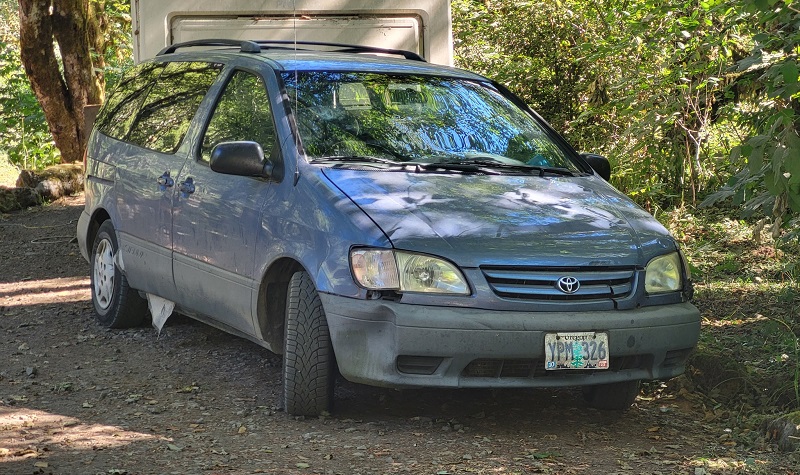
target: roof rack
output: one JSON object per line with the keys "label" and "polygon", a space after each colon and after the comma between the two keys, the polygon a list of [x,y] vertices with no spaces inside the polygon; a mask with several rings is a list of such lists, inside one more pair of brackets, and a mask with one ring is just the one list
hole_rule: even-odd
{"label": "roof rack", "polygon": [[305,41],[277,40],[257,40],[259,41],[224,39],[203,39],[177,43],[163,48],[156,56],[170,54],[181,48],[204,46],[212,47],[217,46],[239,47],[242,53],[260,53],[264,48],[269,49],[296,50],[311,51],[315,49],[305,47],[313,46],[330,48],[326,51],[346,53],[368,53],[401,56],[409,60],[425,62],[427,61],[418,54],[410,51],[404,50],[338,43]]}
{"label": "roof rack", "polygon": [[[307,41],[275,40],[257,40],[256,43],[264,47],[275,49],[295,49],[295,46],[317,46],[331,48],[329,51],[335,52],[352,53],[366,53],[383,54],[401,56],[409,60],[425,62],[427,61],[418,54],[410,51],[404,50],[376,47],[364,45],[358,45],[339,43]],[[304,50],[312,50],[309,48],[296,48]],[[278,45],[277,48],[270,45]]]}
{"label": "roof rack", "polygon": [[212,47],[215,46],[219,46],[240,47],[240,52],[247,53],[261,53],[261,46],[256,42],[245,40],[221,39],[202,39],[200,40],[194,40],[178,43],[165,47],[157,53],[157,56],[174,53],[181,48],[204,46]]}

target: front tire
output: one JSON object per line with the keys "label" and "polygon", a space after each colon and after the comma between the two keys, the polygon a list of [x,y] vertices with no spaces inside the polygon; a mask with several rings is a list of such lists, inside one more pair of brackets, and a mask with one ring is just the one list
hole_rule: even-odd
{"label": "front tire", "polygon": [[629,409],[638,395],[639,391],[640,381],[637,380],[604,384],[593,386],[588,386],[583,388],[583,396],[589,406],[597,409],[606,410],[614,410],[621,411]]}
{"label": "front tire", "polygon": [[135,290],[130,288],[125,276],[116,265],[115,259],[119,248],[114,227],[110,220],[106,220],[100,226],[94,240],[91,255],[91,294],[97,321],[104,326],[111,328],[127,328],[141,325],[146,317],[147,303]]}
{"label": "front tire", "polygon": [[335,372],[335,360],[327,322],[322,305],[313,282],[307,272],[296,272],[290,281],[287,296],[287,312],[283,361],[284,393],[285,410],[289,414],[301,416],[315,416],[332,409]]}

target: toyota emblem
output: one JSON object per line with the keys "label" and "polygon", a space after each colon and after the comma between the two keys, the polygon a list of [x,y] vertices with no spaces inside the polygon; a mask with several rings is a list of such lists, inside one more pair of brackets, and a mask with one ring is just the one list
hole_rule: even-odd
{"label": "toyota emblem", "polygon": [[573,294],[577,292],[580,287],[580,283],[577,278],[570,276],[565,276],[558,279],[556,286],[561,292],[568,294]]}

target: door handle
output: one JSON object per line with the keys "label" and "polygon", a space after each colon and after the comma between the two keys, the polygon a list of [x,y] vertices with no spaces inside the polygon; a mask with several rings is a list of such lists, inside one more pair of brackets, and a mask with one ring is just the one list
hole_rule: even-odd
{"label": "door handle", "polygon": [[169,171],[165,171],[161,176],[157,178],[157,182],[161,191],[166,191],[167,188],[174,186],[174,181],[171,177]]}
{"label": "door handle", "polygon": [[182,194],[183,198],[187,198],[191,194],[195,192],[195,187],[193,179],[194,178],[188,177],[184,181],[179,184],[179,190]]}

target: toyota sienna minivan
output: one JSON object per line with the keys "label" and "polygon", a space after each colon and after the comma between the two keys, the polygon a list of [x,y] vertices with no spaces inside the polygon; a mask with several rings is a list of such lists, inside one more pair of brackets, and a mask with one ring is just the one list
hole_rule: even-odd
{"label": "toyota sienna minivan", "polygon": [[80,247],[91,268],[92,298],[99,323],[117,329],[149,321],[148,300],[253,341],[283,356],[284,404],[290,414],[312,415],[331,410],[335,378],[384,387],[499,388],[581,386],[588,406],[616,410],[628,408],[637,396],[640,381],[668,379],[682,373],[700,332],[699,312],[690,302],[692,288],[687,265],[675,240],[660,223],[609,184],[609,162],[599,155],[579,154],[533,110],[501,85],[468,71],[429,64],[413,53],[338,45],[300,44],[294,49],[268,42],[210,40],[173,45],[126,74],[99,113],[88,147],[86,162],[86,204],[78,225]]}

